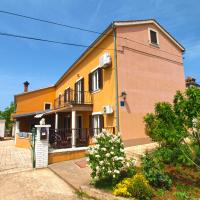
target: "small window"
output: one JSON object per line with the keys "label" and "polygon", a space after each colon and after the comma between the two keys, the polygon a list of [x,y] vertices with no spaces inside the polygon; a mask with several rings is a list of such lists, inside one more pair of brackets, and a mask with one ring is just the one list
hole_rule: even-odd
{"label": "small window", "polygon": [[51,104],[49,103],[45,103],[45,110],[50,110],[51,108]]}
{"label": "small window", "polygon": [[153,45],[154,44],[158,45],[159,44],[158,41],[158,36],[156,31],[150,29],[150,41]]}

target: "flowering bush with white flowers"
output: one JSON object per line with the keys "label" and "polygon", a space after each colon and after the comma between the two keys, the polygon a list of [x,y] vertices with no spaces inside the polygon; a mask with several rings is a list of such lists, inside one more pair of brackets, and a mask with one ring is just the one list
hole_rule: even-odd
{"label": "flowering bush with white flowers", "polygon": [[99,181],[103,180],[108,179],[114,182],[118,180],[120,176],[120,172],[123,168],[126,162],[123,144],[119,135],[116,135],[108,133],[104,130],[99,134],[95,137],[96,143],[95,145],[90,147],[88,151],[88,156],[90,168],[92,169],[92,173],[91,175],[94,181]]}

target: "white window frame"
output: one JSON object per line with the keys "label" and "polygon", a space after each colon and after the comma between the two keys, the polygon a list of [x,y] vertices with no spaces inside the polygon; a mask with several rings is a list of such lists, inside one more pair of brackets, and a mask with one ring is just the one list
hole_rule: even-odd
{"label": "white window frame", "polygon": [[85,92],[83,91],[82,90],[82,85],[80,84],[82,84],[81,80],[84,78],[83,77],[79,78],[76,82],[78,85],[77,84],[78,90],[76,91],[77,93],[77,99],[78,103],[81,103],[82,101],[82,92]]}
{"label": "white window frame", "polygon": [[[160,43],[159,42],[158,31],[152,28],[148,28],[148,32],[149,42],[151,45],[159,46]],[[157,44],[151,42],[151,35],[150,31],[154,31],[156,33],[157,43]]]}
{"label": "white window frame", "polygon": [[[44,102],[44,111],[51,110],[52,108],[52,103],[50,102]],[[50,104],[50,109],[45,109],[45,105],[48,104]]]}
{"label": "white window frame", "polygon": [[92,72],[92,92],[95,92],[100,90],[99,85],[99,78],[98,67],[96,70]]}
{"label": "white window frame", "polygon": [[[102,112],[93,112],[92,114],[93,118],[92,116],[92,122],[94,131],[94,135],[95,137],[98,133],[99,135],[100,123],[100,115],[102,115]],[[97,127],[94,127],[95,122],[94,121],[96,117],[97,123]]]}

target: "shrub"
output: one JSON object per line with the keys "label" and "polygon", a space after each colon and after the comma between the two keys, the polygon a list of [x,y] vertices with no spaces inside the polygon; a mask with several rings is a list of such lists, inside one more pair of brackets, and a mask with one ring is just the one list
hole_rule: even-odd
{"label": "shrub", "polygon": [[133,177],[136,173],[135,164],[135,159],[133,158],[129,159],[130,160],[126,159],[125,160],[124,165],[121,169],[120,174],[120,180],[124,179],[125,178],[129,178]]}
{"label": "shrub", "polygon": [[176,200],[189,200],[189,199],[188,195],[184,192],[174,192],[173,195],[174,196]]}
{"label": "shrub", "polygon": [[161,188],[170,189],[172,185],[172,181],[168,175],[164,172],[164,166],[162,162],[154,155],[156,154],[150,153],[146,153],[141,159],[142,163],[141,164],[142,171],[145,176],[151,185],[156,187]]}
{"label": "shrub", "polygon": [[141,173],[137,173],[136,175],[131,178],[127,178],[123,180],[119,183],[116,186],[113,192],[114,195],[119,196],[130,197],[134,197],[140,200],[150,200],[154,196],[154,192],[153,190],[146,179]]}
{"label": "shrub", "polygon": [[125,157],[124,148],[123,144],[119,135],[110,134],[105,131],[102,132],[95,137],[96,143],[95,145],[90,147],[88,151],[88,156],[90,168],[92,169],[91,177],[92,176],[94,182],[101,181],[109,182],[115,183],[119,180],[120,176],[120,172],[123,167],[124,167],[125,161]]}

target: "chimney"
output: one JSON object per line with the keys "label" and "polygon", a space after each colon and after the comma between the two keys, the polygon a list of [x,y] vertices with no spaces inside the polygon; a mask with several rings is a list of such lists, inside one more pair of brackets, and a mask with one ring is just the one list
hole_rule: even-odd
{"label": "chimney", "polygon": [[24,85],[24,92],[28,92],[28,87],[30,83],[27,81],[23,83]]}

